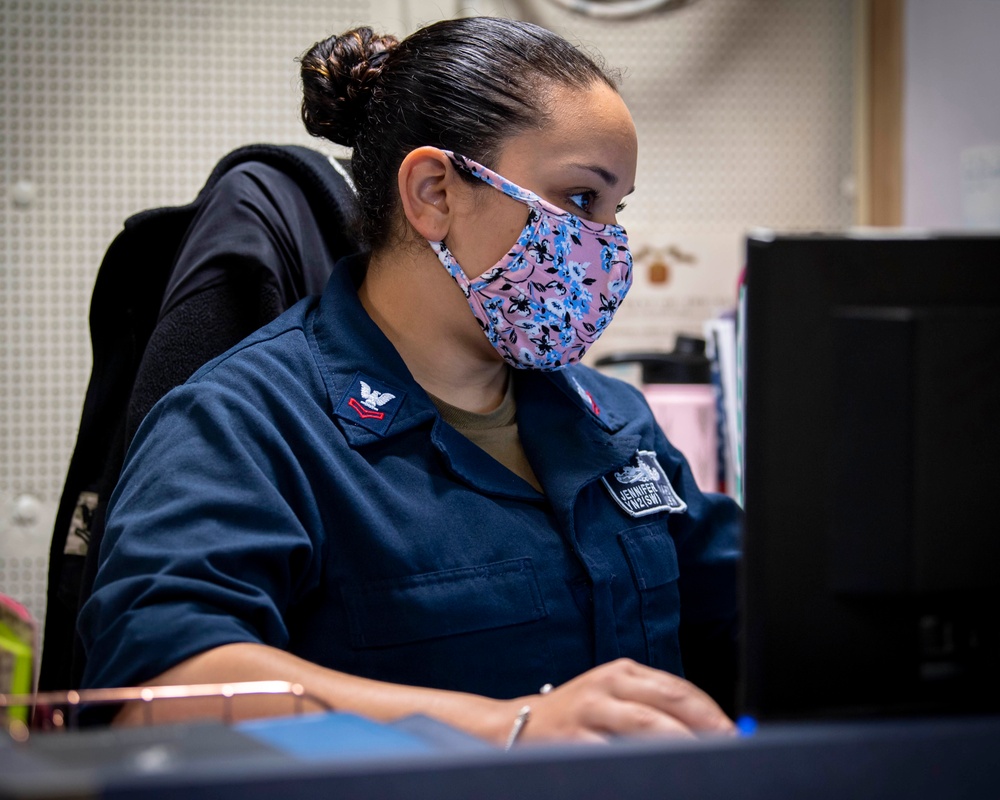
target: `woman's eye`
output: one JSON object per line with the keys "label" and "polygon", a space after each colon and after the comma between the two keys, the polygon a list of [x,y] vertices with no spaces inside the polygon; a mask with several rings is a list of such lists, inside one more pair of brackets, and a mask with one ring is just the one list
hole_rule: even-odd
{"label": "woman's eye", "polygon": [[594,201],[595,197],[595,193],[591,191],[584,191],[575,193],[568,196],[568,200],[581,211],[585,212],[589,212]]}
{"label": "woman's eye", "polygon": [[620,214],[621,213],[626,209],[628,203],[622,202],[616,206],[616,214]]}

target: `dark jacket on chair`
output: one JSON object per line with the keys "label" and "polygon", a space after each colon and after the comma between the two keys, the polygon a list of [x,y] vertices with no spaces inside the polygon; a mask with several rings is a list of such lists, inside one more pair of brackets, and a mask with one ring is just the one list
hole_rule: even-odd
{"label": "dark jacket on chair", "polygon": [[79,432],[56,518],[50,556],[44,648],[39,683],[41,691],[78,688],[85,660],[75,630],[78,610],[92,586],[108,498],[116,483],[126,450],[141,420],[163,394],[186,380],[200,365],[220,354],[306,296],[321,293],[336,260],[359,249],[353,226],[356,199],[348,178],[321,153],[299,146],[253,145],[234,150],[220,161],[194,202],[185,206],[150,209],[130,217],[107,251],[96,280],[90,310],[93,368],[84,404]]}

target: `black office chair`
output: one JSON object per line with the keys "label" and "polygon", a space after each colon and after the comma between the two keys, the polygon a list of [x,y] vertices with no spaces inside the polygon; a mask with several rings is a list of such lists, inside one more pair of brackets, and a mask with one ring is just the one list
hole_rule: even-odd
{"label": "black office chair", "polygon": [[39,680],[40,691],[79,688],[86,658],[75,629],[79,608],[91,593],[108,500],[117,480],[129,443],[145,415],[163,394],[186,380],[197,369],[307,295],[320,293],[337,259],[360,249],[354,232],[355,194],[344,166],[311,149],[297,146],[250,145],[231,152],[217,164],[203,189],[190,205],[147,210],[127,219],[105,255],[95,283],[89,314],[94,362],[77,439],[56,518],[50,553],[44,643]]}

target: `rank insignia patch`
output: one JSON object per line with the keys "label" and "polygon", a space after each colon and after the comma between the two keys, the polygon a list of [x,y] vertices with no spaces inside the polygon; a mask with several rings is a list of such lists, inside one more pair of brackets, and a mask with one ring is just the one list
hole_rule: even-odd
{"label": "rank insignia patch", "polygon": [[355,376],[349,390],[344,394],[335,410],[336,415],[380,435],[384,434],[402,403],[405,393],[358,372]]}
{"label": "rank insignia patch", "polygon": [[671,513],[681,513],[687,511],[687,505],[676,493],[656,457],[655,452],[640,450],[634,454],[629,464],[602,477],[602,481],[614,500],[625,512],[634,517],[639,517],[663,511]]}

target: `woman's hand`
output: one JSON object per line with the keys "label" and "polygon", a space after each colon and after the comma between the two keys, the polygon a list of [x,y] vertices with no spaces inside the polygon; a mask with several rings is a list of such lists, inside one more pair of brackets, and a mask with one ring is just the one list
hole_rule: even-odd
{"label": "woman's hand", "polygon": [[[471,694],[386,683],[327,669],[275,648],[255,643],[235,643],[208,650],[171,668],[145,685],[177,685],[266,680],[284,680],[300,684],[331,708],[357,713],[376,720],[388,721],[414,714],[425,714],[503,746],[521,709],[528,704],[532,711],[518,738],[518,742],[553,740],[603,741],[612,736],[670,735],[691,736],[698,732],[732,733],[734,725],[708,695],[689,682],[671,674],[622,659],[596,667],[548,693],[504,701]],[[201,698],[164,704],[157,714],[157,723],[218,715],[222,709]],[[276,703],[273,697],[250,697],[230,709],[233,719],[248,719],[290,713],[286,703]],[[115,720],[119,724],[144,724],[142,704],[127,704]]]}
{"label": "woman's hand", "polygon": [[604,741],[615,735],[632,736],[669,735],[690,737],[702,732],[728,734],[734,731],[733,723],[707,694],[689,682],[672,674],[645,666],[628,659],[620,659],[592,669],[546,694],[521,698],[510,702],[512,726],[519,709],[526,705],[531,707],[530,717],[519,738],[519,742],[549,740]]}

